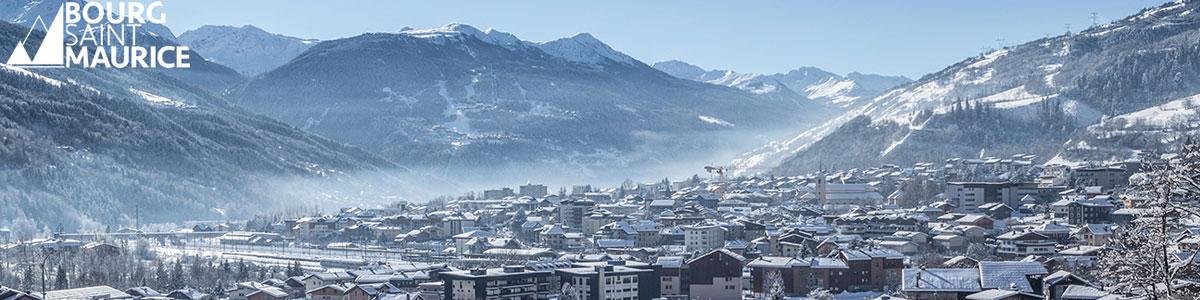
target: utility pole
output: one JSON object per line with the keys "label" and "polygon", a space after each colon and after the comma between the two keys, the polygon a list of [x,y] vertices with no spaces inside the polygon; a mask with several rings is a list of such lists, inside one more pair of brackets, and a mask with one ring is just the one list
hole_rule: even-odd
{"label": "utility pole", "polygon": [[1070,23],[1066,23],[1065,25],[1067,33],[1068,34],[1072,33],[1070,28],[1071,24]]}
{"label": "utility pole", "polygon": [[45,254],[41,264],[42,273],[41,276],[41,289],[42,299],[46,299],[46,265],[48,258],[49,260],[49,254]]}

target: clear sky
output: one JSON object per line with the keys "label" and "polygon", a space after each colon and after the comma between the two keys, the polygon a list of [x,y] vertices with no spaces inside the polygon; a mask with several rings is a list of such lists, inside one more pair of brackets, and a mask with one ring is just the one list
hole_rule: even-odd
{"label": "clear sky", "polygon": [[1012,44],[1064,33],[1068,23],[1073,31],[1091,26],[1093,11],[1101,24],[1133,14],[1141,9],[1161,5],[1164,0],[1027,0],[983,1],[964,0],[894,1],[889,0],[787,1],[487,1],[464,0],[442,1],[212,0],[163,0],[168,18],[167,25],[177,34],[204,25],[254,25],[274,33],[307,38],[334,39],[369,32],[394,32],[404,27],[425,28],[456,22],[508,32],[526,40],[544,41],[587,31],[616,49],[647,63],[677,58],[709,69],[729,69],[743,72],[776,73],[802,66],[814,66],[838,73],[858,72],[903,75],[916,78],[1000,44]]}

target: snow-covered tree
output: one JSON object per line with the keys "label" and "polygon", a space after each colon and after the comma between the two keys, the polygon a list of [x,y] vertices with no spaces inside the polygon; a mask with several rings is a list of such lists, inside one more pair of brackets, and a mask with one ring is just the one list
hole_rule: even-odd
{"label": "snow-covered tree", "polygon": [[27,291],[31,290],[35,285],[34,270],[31,266],[27,266],[24,271],[21,283],[21,289]]}
{"label": "snow-covered tree", "polygon": [[60,266],[57,268],[57,272],[55,276],[55,282],[54,289],[68,289],[69,287],[67,272],[65,266]]}
{"label": "snow-covered tree", "polygon": [[910,208],[915,207],[933,202],[937,194],[941,192],[941,188],[932,180],[924,176],[918,175],[902,182],[899,188],[901,192],[900,197],[897,204],[901,207],[906,208]]}
{"label": "snow-covered tree", "polygon": [[568,283],[564,283],[561,288],[560,293],[559,300],[579,300],[580,298],[579,292],[577,288],[575,288],[572,284]]}
{"label": "snow-covered tree", "polygon": [[834,300],[835,296],[830,291],[823,289],[819,288],[809,292],[806,297],[812,300]]}
{"label": "snow-covered tree", "polygon": [[182,288],[186,286],[186,281],[182,264],[182,258],[176,260],[169,277],[169,288],[173,290]]}
{"label": "snow-covered tree", "polygon": [[1184,295],[1172,287],[1184,280],[1197,280],[1200,276],[1196,253],[1180,251],[1174,242],[1184,235],[1187,224],[1194,224],[1200,214],[1200,206],[1197,202],[1200,197],[1200,142],[1190,140],[1182,146],[1179,153],[1163,156],[1161,161],[1147,159],[1141,172],[1131,177],[1130,181],[1133,192],[1128,196],[1138,199],[1144,199],[1143,211],[1111,245],[1110,249],[1103,254],[1098,262],[1102,282],[1112,290],[1143,293],[1150,299],[1193,299],[1193,295]]}
{"label": "snow-covered tree", "polygon": [[766,292],[765,297],[766,300],[780,300],[785,299],[785,285],[781,271],[774,269],[770,269],[765,272],[764,284],[764,288]]}

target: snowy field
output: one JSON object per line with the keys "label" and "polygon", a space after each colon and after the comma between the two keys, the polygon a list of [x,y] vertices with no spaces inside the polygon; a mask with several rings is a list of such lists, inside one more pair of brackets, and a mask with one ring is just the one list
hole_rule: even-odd
{"label": "snowy field", "polygon": [[406,258],[412,258],[414,254],[410,254],[395,250],[357,249],[324,249],[290,246],[280,246],[276,247],[241,245],[221,245],[215,237],[207,239],[194,239],[181,243],[164,245],[152,243],[152,250],[161,257],[183,257],[187,259],[198,257],[205,260],[218,261],[243,261],[263,266],[285,267],[294,262],[300,262],[305,270],[319,271],[338,268],[321,265],[321,261],[346,261],[363,260],[371,262],[385,262],[394,269],[415,269],[444,264],[440,263],[416,262]]}

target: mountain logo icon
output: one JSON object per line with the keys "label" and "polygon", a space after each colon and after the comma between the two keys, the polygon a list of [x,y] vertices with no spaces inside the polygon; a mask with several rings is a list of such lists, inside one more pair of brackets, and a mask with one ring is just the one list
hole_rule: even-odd
{"label": "mountain logo icon", "polygon": [[[64,33],[63,6],[60,6],[54,18],[48,28],[41,16],[37,17],[26,36],[16,47],[7,61],[8,65],[19,66],[29,68],[60,68],[65,67],[64,58]],[[31,58],[26,50],[26,46],[33,31],[39,27],[46,32],[45,36],[35,53],[35,55]]]}

